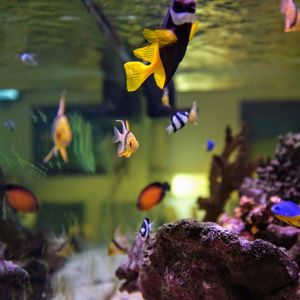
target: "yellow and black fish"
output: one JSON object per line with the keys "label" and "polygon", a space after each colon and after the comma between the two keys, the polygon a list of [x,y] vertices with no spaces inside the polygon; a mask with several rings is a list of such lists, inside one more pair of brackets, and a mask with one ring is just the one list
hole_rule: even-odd
{"label": "yellow and black fish", "polygon": [[148,63],[146,64],[139,62],[129,62],[124,64],[124,66],[127,78],[127,91],[136,91],[140,86],[149,76],[153,74],[157,85],[161,89],[165,88],[176,71],[179,64],[182,60],[186,52],[186,49],[189,42],[195,34],[199,23],[195,21],[196,0],[173,0],[173,2],[169,9],[160,29],[154,30],[144,29],[143,33],[145,38],[150,43],[147,46],[134,50],[134,55],[138,58]]}

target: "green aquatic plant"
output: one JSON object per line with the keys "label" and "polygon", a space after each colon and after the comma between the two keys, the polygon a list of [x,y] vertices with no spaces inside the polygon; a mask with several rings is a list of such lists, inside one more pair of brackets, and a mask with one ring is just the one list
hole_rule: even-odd
{"label": "green aquatic plant", "polygon": [[96,167],[95,160],[93,152],[93,146],[92,125],[87,121],[83,119],[80,115],[76,114],[72,114],[70,117],[70,122],[74,138],[73,139],[73,148],[77,163],[88,173],[95,173]]}

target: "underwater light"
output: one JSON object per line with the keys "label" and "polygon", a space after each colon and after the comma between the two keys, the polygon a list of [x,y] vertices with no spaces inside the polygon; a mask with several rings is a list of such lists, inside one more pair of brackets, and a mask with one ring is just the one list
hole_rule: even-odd
{"label": "underwater light", "polygon": [[208,181],[208,177],[206,173],[194,175],[188,174],[177,174],[173,177],[171,186],[172,188],[172,192],[175,197],[182,198],[193,198],[197,197],[201,195],[203,197],[208,196],[209,192],[208,188],[209,184]]}
{"label": "underwater light", "polygon": [[14,89],[0,89],[0,101],[16,101],[18,100],[20,96],[20,92],[18,90]]}

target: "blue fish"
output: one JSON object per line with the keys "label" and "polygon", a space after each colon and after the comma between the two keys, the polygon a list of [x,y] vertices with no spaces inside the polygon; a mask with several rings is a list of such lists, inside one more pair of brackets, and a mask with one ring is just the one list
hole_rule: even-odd
{"label": "blue fish", "polygon": [[209,152],[213,150],[215,146],[215,142],[213,140],[209,139],[208,138],[206,145],[206,150]]}
{"label": "blue fish", "polygon": [[291,225],[296,227],[300,227],[300,208],[298,205],[291,201],[283,201],[278,204],[272,206],[271,209],[272,213],[279,219]]}
{"label": "blue fish", "polygon": [[32,53],[28,53],[24,52],[26,53],[21,53],[19,56],[20,59],[24,64],[32,66],[37,66],[38,64],[38,60],[36,55]]}

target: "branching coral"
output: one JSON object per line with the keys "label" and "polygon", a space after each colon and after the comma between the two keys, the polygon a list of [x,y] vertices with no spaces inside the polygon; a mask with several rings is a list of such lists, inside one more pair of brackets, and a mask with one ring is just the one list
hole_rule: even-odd
{"label": "branching coral", "polygon": [[239,189],[240,185],[245,177],[251,175],[259,163],[259,159],[251,163],[247,163],[246,154],[246,126],[243,125],[240,132],[235,136],[232,135],[232,131],[229,125],[226,129],[225,145],[221,155],[214,155],[210,171],[209,180],[210,178],[210,198],[205,198],[199,197],[198,202],[199,208],[207,210],[204,221],[216,221],[219,215],[223,212],[226,202],[233,191]]}

